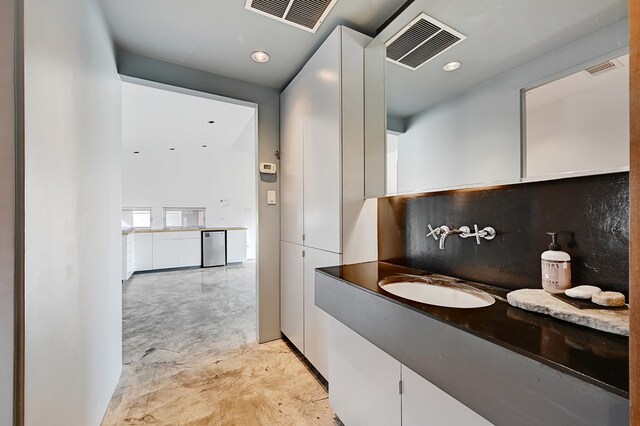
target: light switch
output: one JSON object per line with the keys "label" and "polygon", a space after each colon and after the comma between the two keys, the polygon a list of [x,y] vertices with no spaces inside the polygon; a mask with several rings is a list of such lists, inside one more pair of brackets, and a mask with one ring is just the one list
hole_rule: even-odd
{"label": "light switch", "polygon": [[270,205],[275,205],[276,203],[276,192],[275,190],[271,191],[271,190],[267,192],[267,204]]}

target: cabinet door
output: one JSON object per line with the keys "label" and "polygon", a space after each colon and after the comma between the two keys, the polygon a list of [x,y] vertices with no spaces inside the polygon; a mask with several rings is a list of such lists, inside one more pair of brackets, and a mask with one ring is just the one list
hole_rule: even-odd
{"label": "cabinet door", "polygon": [[281,240],[302,245],[303,223],[303,121],[306,99],[304,91],[304,75],[298,75],[281,94],[281,126],[280,157],[281,221]]}
{"label": "cabinet door", "polygon": [[247,257],[247,245],[246,230],[227,230],[227,263],[233,263],[242,262],[246,261]]}
{"label": "cabinet door", "polygon": [[305,111],[304,121],[304,220],[305,246],[340,253],[342,252],[341,237],[341,202],[342,194],[341,185],[342,179],[341,156],[341,93],[340,89],[341,47],[340,28],[337,28],[316,52],[302,70],[309,103]]}
{"label": "cabinet door", "polygon": [[134,232],[134,248],[135,252],[134,256],[135,260],[135,271],[141,271],[149,270],[153,269],[153,233],[142,233]]}
{"label": "cabinet door", "polygon": [[420,426],[425,424],[425,419],[429,419],[429,424],[440,425],[454,425],[487,426],[492,424],[463,404],[405,366],[402,366],[402,426]]}
{"label": "cabinet door", "polygon": [[178,262],[179,240],[175,239],[162,238],[158,238],[158,234],[154,234],[153,243],[153,269],[158,269],[173,268],[178,266]]}
{"label": "cabinet door", "polygon": [[178,261],[177,266],[181,267],[192,266],[196,266],[201,264],[201,238],[189,238],[187,239],[181,239],[177,240],[178,244]]}
{"label": "cabinet door", "polygon": [[303,318],[304,290],[303,284],[304,278],[303,247],[299,245],[286,242],[281,242],[281,287],[280,291],[281,303],[281,332],[302,352],[304,352],[303,329],[304,316]]}
{"label": "cabinet door", "polygon": [[402,364],[332,317],[329,317],[329,400],[331,407],[344,424],[350,426],[392,426],[401,424],[401,397],[398,391]]}
{"label": "cabinet door", "polygon": [[315,305],[315,269],[321,267],[341,265],[341,255],[334,253],[305,247],[304,268],[304,355],[315,368],[326,378],[328,377],[328,321],[329,315]]}

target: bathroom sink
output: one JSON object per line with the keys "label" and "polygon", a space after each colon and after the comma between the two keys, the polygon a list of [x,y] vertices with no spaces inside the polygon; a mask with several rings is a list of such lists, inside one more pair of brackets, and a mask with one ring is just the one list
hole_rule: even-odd
{"label": "bathroom sink", "polygon": [[495,303],[495,299],[487,293],[465,284],[457,282],[453,279],[427,277],[392,277],[379,281],[378,285],[383,290],[399,297],[421,303],[443,307],[458,308],[479,308],[489,306]]}

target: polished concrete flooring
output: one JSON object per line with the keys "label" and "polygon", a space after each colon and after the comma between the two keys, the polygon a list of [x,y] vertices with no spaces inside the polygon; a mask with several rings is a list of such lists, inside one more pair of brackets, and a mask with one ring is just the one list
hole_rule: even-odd
{"label": "polished concrete flooring", "polygon": [[123,285],[123,325],[124,367],[119,383],[102,424],[113,425],[163,424],[167,425],[338,425],[328,405],[328,394],[294,352],[281,340],[259,345],[255,341],[255,263],[248,262],[241,266],[136,274]]}

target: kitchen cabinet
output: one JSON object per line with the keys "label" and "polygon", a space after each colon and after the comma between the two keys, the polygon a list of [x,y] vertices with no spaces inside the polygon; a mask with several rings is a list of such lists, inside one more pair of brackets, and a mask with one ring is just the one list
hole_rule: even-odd
{"label": "kitchen cabinet", "polygon": [[144,233],[134,232],[135,267],[135,271],[144,271],[153,269],[153,233]]}
{"label": "kitchen cabinet", "polygon": [[[314,301],[314,268],[377,259],[377,211],[374,199],[368,205],[364,198],[364,49],[370,38],[340,25],[334,30],[281,95],[281,159],[280,168],[282,201],[281,214],[281,331],[296,345],[315,368],[329,381],[326,314],[316,307]],[[304,261],[299,260],[304,252]]]}
{"label": "kitchen cabinet", "polygon": [[245,262],[247,259],[247,230],[227,230],[226,237],[227,263],[236,263]]}
{"label": "kitchen cabinet", "polygon": [[281,330],[287,337],[300,351],[304,353],[304,340],[303,336],[304,328],[304,271],[303,246],[283,241],[281,241],[281,268],[280,275],[281,279],[280,283],[281,313]]}
{"label": "kitchen cabinet", "polygon": [[420,426],[425,424],[444,425],[490,426],[490,422],[380,349],[334,318],[329,317],[329,374],[331,378],[329,394],[330,405],[340,419],[346,426],[369,425],[387,425]]}
{"label": "kitchen cabinet", "polygon": [[180,267],[197,266],[201,264],[201,243],[200,232],[196,237],[190,238],[178,239],[178,255],[177,266]]}
{"label": "kitchen cabinet", "polygon": [[174,232],[158,232],[152,233],[153,244],[152,269],[164,269],[180,267],[195,266],[200,265],[201,261],[200,250],[200,231],[178,231]]}
{"label": "kitchen cabinet", "polygon": [[122,235],[122,280],[124,281],[130,278],[135,270],[135,262],[134,239],[134,235],[131,231],[127,233]]}

